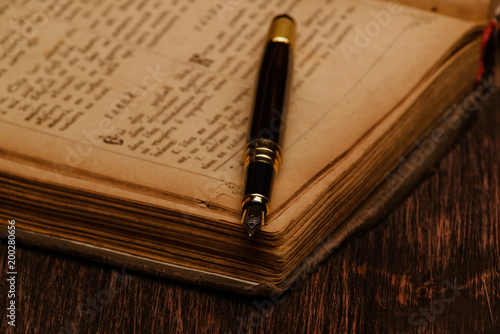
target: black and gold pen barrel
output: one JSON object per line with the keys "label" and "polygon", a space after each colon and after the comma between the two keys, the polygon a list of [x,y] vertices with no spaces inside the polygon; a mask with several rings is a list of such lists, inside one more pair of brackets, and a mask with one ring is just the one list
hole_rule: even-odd
{"label": "black and gold pen barrel", "polygon": [[281,15],[274,18],[271,25],[260,69],[254,98],[253,111],[248,141],[244,151],[245,183],[244,195],[242,202],[242,222],[251,237],[265,222],[265,216],[269,213],[271,194],[275,176],[280,167],[283,155],[281,147],[284,135],[284,131],[288,106],[293,65],[293,51],[295,40],[295,22],[287,15]]}

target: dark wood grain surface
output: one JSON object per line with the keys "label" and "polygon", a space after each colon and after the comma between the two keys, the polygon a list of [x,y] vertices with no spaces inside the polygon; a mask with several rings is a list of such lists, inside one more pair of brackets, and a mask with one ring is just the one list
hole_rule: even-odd
{"label": "dark wood grain surface", "polygon": [[95,263],[47,251],[23,246],[17,247],[17,304],[15,329],[7,325],[6,310],[6,268],[7,249],[4,241],[0,247],[2,322],[0,332],[35,333],[340,333],[500,333],[500,192],[499,175],[500,153],[500,94],[496,94],[483,104],[479,118],[471,129],[452,149],[412,194],[375,228],[348,241],[293,291],[280,298],[252,298],[180,283]]}

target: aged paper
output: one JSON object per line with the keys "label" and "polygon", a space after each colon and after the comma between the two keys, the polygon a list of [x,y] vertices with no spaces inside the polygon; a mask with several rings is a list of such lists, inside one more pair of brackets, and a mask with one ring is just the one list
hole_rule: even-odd
{"label": "aged paper", "polygon": [[486,21],[492,18],[493,13],[499,2],[498,0],[476,0],[472,1],[468,0],[401,0],[397,1],[391,0],[385,0],[388,1],[395,2],[410,6],[412,6],[434,12],[469,20],[482,21]]}
{"label": "aged paper", "polygon": [[[288,12],[298,21],[298,31],[294,83],[284,148],[285,161],[275,184],[273,207],[280,207],[318,175],[323,168],[337,159],[374,125],[407,96],[431,68],[443,61],[443,55],[474,27],[471,23],[385,2],[363,1],[182,1],[138,0],[118,1],[16,0],[0,7],[0,149],[4,156],[26,161],[45,169],[49,175],[59,174],[61,183],[73,176],[190,205],[222,208],[234,212],[238,212],[242,188],[241,157],[246,135],[255,78],[269,22],[277,13]],[[17,173],[41,179],[45,177],[27,168]]]}

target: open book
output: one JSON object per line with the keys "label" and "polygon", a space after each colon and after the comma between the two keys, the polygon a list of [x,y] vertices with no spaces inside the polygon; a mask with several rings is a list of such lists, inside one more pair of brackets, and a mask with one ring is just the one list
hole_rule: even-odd
{"label": "open book", "polygon": [[[481,34],[492,12],[492,1],[440,0],[390,2],[373,0],[301,1],[201,1],[197,2],[144,0],[87,2],[14,0],[0,6],[0,216],[3,231],[9,219],[15,219],[18,238],[27,242],[170,277],[252,293],[263,287],[285,287],[295,269],[326,238],[333,233],[384,184],[399,185],[388,176],[429,133],[438,145],[447,133],[431,131],[452,116],[445,111],[472,90],[480,58]],[[243,175],[242,160],[257,69],[260,62],[269,22],[275,15],[287,12],[298,22],[294,78],[283,150],[284,159],[273,189],[272,207],[265,225],[256,237],[249,238],[240,222]],[[421,166],[427,156],[410,157],[410,163]]]}

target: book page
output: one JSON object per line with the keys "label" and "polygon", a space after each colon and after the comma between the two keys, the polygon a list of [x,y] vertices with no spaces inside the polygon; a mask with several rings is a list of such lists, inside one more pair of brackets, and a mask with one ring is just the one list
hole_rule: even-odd
{"label": "book page", "polygon": [[[431,11],[445,15],[456,17],[468,20],[479,21],[485,21],[490,20],[493,16],[493,12],[500,2],[497,0],[476,0],[472,1],[468,0],[399,0],[397,2],[405,5],[412,6],[426,10]],[[396,2],[394,0],[385,0],[390,1]]]}
{"label": "book page", "polygon": [[[14,0],[0,7],[0,150],[3,156],[43,168],[50,174],[68,175],[96,180],[105,184],[188,204],[203,205],[209,215],[212,208],[227,210],[233,215],[240,207],[243,174],[241,157],[246,136],[255,81],[269,23],[275,15],[286,12],[296,18],[298,31],[293,86],[284,147],[284,162],[274,186],[273,207],[279,207],[307,185],[328,165],[335,161],[410,93],[416,86],[474,26],[470,23],[406,7],[375,1],[208,1],[127,0],[123,1]],[[29,174],[28,169],[18,174]]]}

